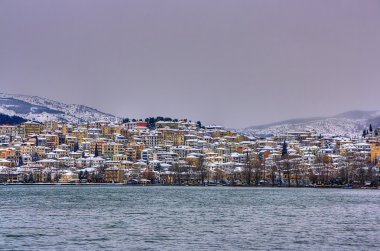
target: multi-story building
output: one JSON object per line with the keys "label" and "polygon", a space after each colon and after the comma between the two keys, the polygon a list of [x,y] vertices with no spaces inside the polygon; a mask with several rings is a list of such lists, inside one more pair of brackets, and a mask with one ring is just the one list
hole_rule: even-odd
{"label": "multi-story building", "polygon": [[124,173],[123,169],[121,169],[115,166],[104,169],[106,170],[105,171],[105,178],[106,182],[111,183],[123,183],[124,181]]}
{"label": "multi-story building", "polygon": [[19,134],[20,134],[24,137],[25,137],[29,135],[34,135],[41,134],[41,133],[43,126],[40,124],[36,122],[29,121],[21,124]]}

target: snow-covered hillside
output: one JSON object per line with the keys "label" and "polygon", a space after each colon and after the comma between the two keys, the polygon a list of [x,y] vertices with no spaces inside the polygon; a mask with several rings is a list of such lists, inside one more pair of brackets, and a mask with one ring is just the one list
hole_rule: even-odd
{"label": "snow-covered hillside", "polygon": [[347,136],[352,137],[361,135],[364,129],[368,129],[369,124],[372,124],[374,128],[380,126],[380,113],[377,111],[352,111],[344,113],[331,117],[324,117],[305,119],[297,119],[284,121],[265,125],[249,127],[244,129],[238,130],[241,133],[252,136],[259,135],[277,135],[292,131],[314,131],[318,134],[327,134]]}
{"label": "snow-covered hillside", "polygon": [[29,120],[33,120],[43,122],[47,120],[53,120],[74,122],[83,121],[96,121],[100,120],[113,121],[118,118],[110,114],[107,114],[86,106],[73,104],[67,104],[36,96],[20,95],[6,94],[0,93],[0,113],[13,116],[14,115],[22,117]]}

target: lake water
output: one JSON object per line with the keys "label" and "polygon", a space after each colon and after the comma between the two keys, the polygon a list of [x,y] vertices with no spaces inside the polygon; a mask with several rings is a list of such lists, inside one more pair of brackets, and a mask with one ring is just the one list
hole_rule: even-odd
{"label": "lake water", "polygon": [[380,190],[359,190],[295,188],[250,188],[228,187],[174,187],[94,186],[0,186],[0,250],[186,250],[380,250]]}

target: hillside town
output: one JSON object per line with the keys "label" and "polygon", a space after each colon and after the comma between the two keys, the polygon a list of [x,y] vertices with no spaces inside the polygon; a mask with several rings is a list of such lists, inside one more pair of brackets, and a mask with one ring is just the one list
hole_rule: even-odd
{"label": "hillside town", "polygon": [[29,121],[16,125],[0,125],[0,182],[4,184],[84,184],[105,183],[139,185],[200,185],[263,186],[289,186],[352,187],[375,187],[379,186],[380,128],[374,129],[370,126],[364,130],[361,137],[351,138],[334,135],[324,135],[310,131],[288,132],[284,134],[263,138],[242,135],[219,126],[203,126],[201,122],[193,122],[186,119],[180,120],[159,117],[142,120],[132,120],[126,119],[120,123],[105,121],[82,123],[74,123],[51,121],[43,123]]}

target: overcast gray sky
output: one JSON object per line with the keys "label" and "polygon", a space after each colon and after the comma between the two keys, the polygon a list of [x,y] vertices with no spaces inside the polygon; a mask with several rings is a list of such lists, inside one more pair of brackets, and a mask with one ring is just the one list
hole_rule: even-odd
{"label": "overcast gray sky", "polygon": [[114,1],[74,0],[70,1],[0,0],[0,92],[37,95],[69,103],[84,104],[119,116],[136,118],[159,115],[190,119],[222,124],[229,127],[243,127],[292,118],[329,115],[354,109],[369,110],[380,110],[380,1],[363,0],[287,1],[190,0]]}

